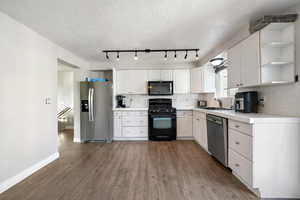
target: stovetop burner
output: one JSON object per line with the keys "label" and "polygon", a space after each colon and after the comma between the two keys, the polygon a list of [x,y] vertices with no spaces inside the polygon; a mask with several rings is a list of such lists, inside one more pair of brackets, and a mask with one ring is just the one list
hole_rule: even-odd
{"label": "stovetop burner", "polygon": [[176,113],[176,109],[172,107],[172,99],[149,99],[149,113]]}

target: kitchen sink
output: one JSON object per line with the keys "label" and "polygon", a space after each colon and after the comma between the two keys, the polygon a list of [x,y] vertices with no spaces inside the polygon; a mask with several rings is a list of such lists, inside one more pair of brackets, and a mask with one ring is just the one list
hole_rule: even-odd
{"label": "kitchen sink", "polygon": [[202,109],[213,110],[233,110],[228,108],[227,108],[213,107],[205,107]]}

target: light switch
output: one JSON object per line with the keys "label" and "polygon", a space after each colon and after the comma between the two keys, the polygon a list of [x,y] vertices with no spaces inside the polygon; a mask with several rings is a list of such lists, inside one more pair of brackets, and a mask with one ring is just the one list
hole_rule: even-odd
{"label": "light switch", "polygon": [[50,97],[47,97],[45,100],[45,104],[51,104],[52,102]]}

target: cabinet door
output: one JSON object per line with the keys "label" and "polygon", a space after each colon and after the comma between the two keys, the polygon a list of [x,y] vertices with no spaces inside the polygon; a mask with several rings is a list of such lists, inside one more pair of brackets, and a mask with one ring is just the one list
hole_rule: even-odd
{"label": "cabinet door", "polygon": [[148,81],[160,81],[161,79],[161,74],[160,70],[147,70],[148,77]]}
{"label": "cabinet door", "polygon": [[113,130],[114,134],[114,138],[122,137],[122,116],[121,112],[114,112],[114,116],[113,121],[114,119],[114,126],[113,124],[114,129]]}
{"label": "cabinet door", "polygon": [[238,88],[241,82],[241,75],[242,57],[243,45],[244,44],[240,43],[239,44],[228,50],[228,60],[229,64],[228,69],[228,87],[231,88]]}
{"label": "cabinet door", "polygon": [[200,67],[198,68],[191,69],[191,74],[190,72],[191,80],[191,92],[193,93],[197,93],[201,92],[201,91],[203,87],[203,73]]}
{"label": "cabinet door", "polygon": [[146,94],[147,92],[147,71],[145,70],[119,70],[121,71],[117,71],[117,94]]}
{"label": "cabinet door", "polygon": [[128,94],[130,92],[132,83],[128,77],[130,77],[131,74],[129,70],[119,70],[121,71],[117,71],[116,76],[117,76],[116,79],[117,85],[116,83],[117,87],[117,94]]}
{"label": "cabinet door", "polygon": [[174,70],[173,76],[174,80],[174,93],[177,94],[185,94],[190,92],[190,73],[189,69],[184,69],[180,70]]}
{"label": "cabinet door", "polygon": [[131,76],[127,77],[127,79],[130,83],[131,81],[131,88],[133,88],[133,92],[132,90],[131,93],[138,94],[147,94],[147,70],[131,70]]}
{"label": "cabinet door", "polygon": [[160,70],[160,80],[163,81],[172,81],[173,79],[173,70]]}
{"label": "cabinet door", "polygon": [[196,141],[196,142],[200,144],[201,143],[200,130],[201,129],[200,124],[200,119],[198,113],[199,112],[194,112],[193,115],[193,134],[194,138]]}
{"label": "cabinet door", "polygon": [[241,86],[251,86],[260,84],[260,47],[259,43],[260,39],[259,36],[259,32],[257,32],[242,42],[243,44],[243,55],[242,59],[241,78]]}
{"label": "cabinet door", "polygon": [[201,129],[200,133],[201,137],[200,138],[200,144],[206,151],[208,150],[207,137],[207,130],[206,119],[201,118],[200,121],[200,131]]}
{"label": "cabinet door", "polygon": [[185,116],[181,117],[177,117],[177,137],[192,137],[193,135],[193,130],[192,128],[193,124],[192,119],[193,121],[192,117],[188,116]]}
{"label": "cabinet door", "polygon": [[202,72],[202,83],[201,92],[206,93],[212,93],[216,92],[215,83],[215,76],[216,76],[214,68],[211,66],[204,66],[200,68]]}

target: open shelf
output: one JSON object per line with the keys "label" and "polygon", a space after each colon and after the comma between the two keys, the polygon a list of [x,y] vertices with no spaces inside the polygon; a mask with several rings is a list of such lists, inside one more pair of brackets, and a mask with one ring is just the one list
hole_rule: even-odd
{"label": "open shelf", "polygon": [[294,81],[295,71],[295,23],[272,23],[260,31],[260,35],[261,53],[261,81],[262,85],[281,84],[289,83]]}
{"label": "open shelf", "polygon": [[295,44],[294,42],[287,42],[277,41],[273,41],[275,42],[270,42],[262,44],[262,48],[282,48],[287,47],[292,45],[296,45]]}

